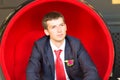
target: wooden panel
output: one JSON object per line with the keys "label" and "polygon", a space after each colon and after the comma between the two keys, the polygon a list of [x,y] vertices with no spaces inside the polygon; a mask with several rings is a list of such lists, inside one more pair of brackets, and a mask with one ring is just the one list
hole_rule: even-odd
{"label": "wooden panel", "polygon": [[[101,13],[103,15],[120,15],[120,5],[118,5],[112,4],[112,0],[85,0],[95,7],[95,9]],[[119,0],[119,1],[120,1],[120,0]]]}
{"label": "wooden panel", "polygon": [[12,9],[0,9],[0,25],[1,25],[3,21],[10,13],[11,11],[12,13]]}
{"label": "wooden panel", "polygon": [[22,3],[26,1],[27,0],[3,0],[2,2],[2,0],[0,1],[4,4],[0,5],[0,7],[15,7]]}
{"label": "wooden panel", "polygon": [[3,0],[0,0],[0,5],[4,4],[3,3]]}

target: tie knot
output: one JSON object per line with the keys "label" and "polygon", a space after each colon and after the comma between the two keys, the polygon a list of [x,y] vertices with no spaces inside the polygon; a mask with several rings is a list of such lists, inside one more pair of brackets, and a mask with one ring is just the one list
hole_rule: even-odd
{"label": "tie knot", "polygon": [[54,50],[55,53],[57,57],[61,55],[59,54],[63,51],[60,49],[58,50]]}

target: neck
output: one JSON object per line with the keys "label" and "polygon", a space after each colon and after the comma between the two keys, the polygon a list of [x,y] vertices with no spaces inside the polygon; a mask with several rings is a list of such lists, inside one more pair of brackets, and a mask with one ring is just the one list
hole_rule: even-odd
{"label": "neck", "polygon": [[55,41],[51,40],[54,45],[58,48],[63,44],[64,40],[60,41]]}

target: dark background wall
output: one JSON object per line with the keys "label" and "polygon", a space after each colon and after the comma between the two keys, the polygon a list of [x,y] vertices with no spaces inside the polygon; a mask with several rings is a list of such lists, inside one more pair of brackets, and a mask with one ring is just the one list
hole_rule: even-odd
{"label": "dark background wall", "polygon": [[[120,77],[120,59],[119,61],[120,57],[120,4],[112,4],[112,0],[85,0],[89,3],[100,13],[101,13],[105,21],[106,22],[111,33],[111,37],[112,36],[115,48],[115,61],[113,69],[112,75],[110,79],[113,80],[117,80],[118,77]],[[27,0],[0,0],[0,27],[3,21],[8,15],[11,12],[20,4],[26,1]],[[0,71],[0,80],[4,80],[1,70]]]}
{"label": "dark background wall", "polygon": [[[85,0],[88,2],[92,5],[93,5],[95,9],[103,15],[103,17],[108,25],[109,28],[110,26],[110,29],[114,29],[113,28],[113,27],[117,29],[117,31],[120,31],[120,4],[112,4],[112,0]],[[115,30],[112,30],[112,32],[113,31]],[[116,33],[116,30],[115,31]]]}

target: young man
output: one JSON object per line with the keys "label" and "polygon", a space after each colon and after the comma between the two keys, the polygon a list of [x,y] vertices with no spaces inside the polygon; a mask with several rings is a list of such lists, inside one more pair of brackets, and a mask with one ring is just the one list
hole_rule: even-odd
{"label": "young man", "polygon": [[88,54],[78,39],[74,38],[70,36],[66,35],[67,27],[65,23],[63,15],[57,12],[51,12],[47,14],[46,14],[44,18],[43,19],[44,33],[45,31],[46,36],[42,37],[42,38],[35,42],[35,44],[33,48],[32,55],[31,55],[27,70],[27,80],[100,80],[97,70],[95,66],[91,60]]}

